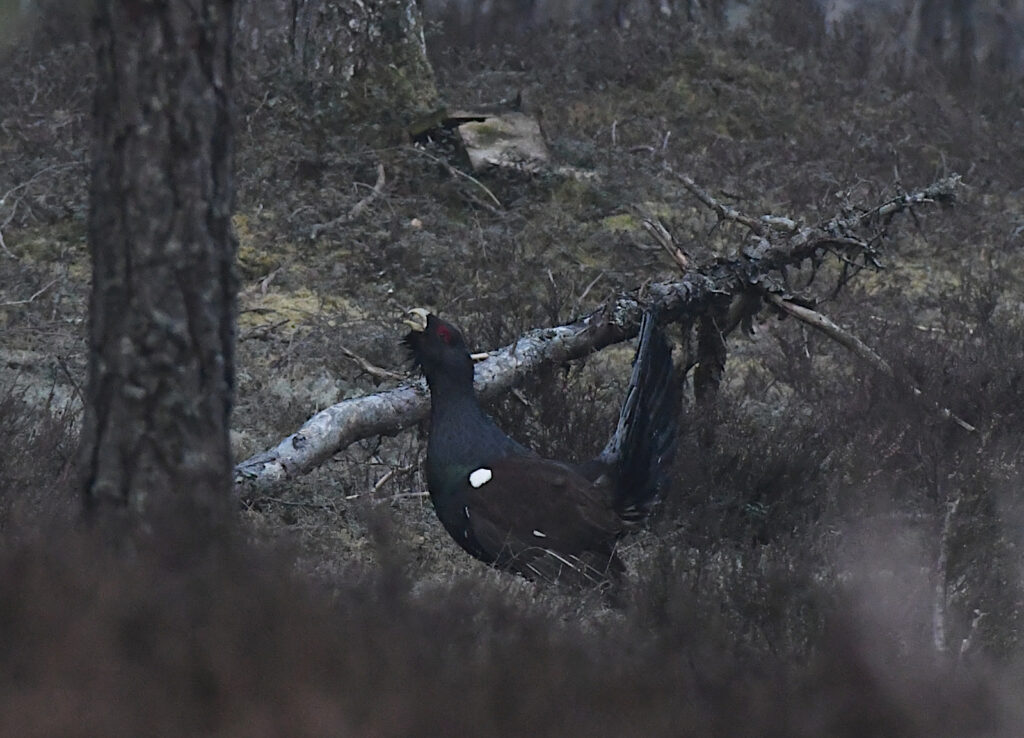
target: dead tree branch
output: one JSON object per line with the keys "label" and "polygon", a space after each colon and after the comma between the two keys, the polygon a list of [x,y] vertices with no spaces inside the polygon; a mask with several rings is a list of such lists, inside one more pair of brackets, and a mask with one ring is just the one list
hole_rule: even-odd
{"label": "dead tree branch", "polygon": [[641,222],[646,231],[658,242],[683,273],[689,270],[691,261],[684,251],[676,244],[671,234],[659,220],[652,216],[644,216]]}
{"label": "dead tree branch", "polygon": [[443,159],[434,156],[419,146],[415,146],[412,150],[424,156],[445,168],[448,173],[454,177],[461,177],[467,180],[481,189],[494,204],[499,209],[504,207],[501,202],[488,187],[477,179],[466,173],[459,170]]}
{"label": "dead tree branch", "polygon": [[[850,262],[877,266],[877,249],[885,236],[880,230],[894,215],[920,205],[954,202],[960,178],[953,174],[916,193],[906,194],[853,216],[838,217],[818,226],[803,226],[786,218],[756,219],[726,208],[705,193],[710,208],[721,207],[724,216],[748,226],[758,237],[757,243],[733,257],[717,259],[698,268],[691,265],[678,281],[648,284],[642,290],[620,295],[592,313],[568,325],[530,331],[513,344],[497,350],[476,367],[476,389],[485,400],[509,390],[526,375],[545,365],[566,363],[637,335],[645,304],[657,305],[663,322],[696,322],[704,316],[725,314],[724,324],[716,323],[722,339],[761,305],[761,296],[775,283],[782,284],[781,272],[831,254]],[[370,436],[396,433],[426,418],[430,406],[424,381],[418,380],[375,394],[345,400],[314,415],[300,429],[270,449],[238,464],[235,470],[236,491],[241,495],[264,494],[274,486],[311,470],[353,442]]]}
{"label": "dead tree branch", "polygon": [[58,281],[59,278],[55,278],[31,295],[29,298],[20,300],[4,302],[0,303],[0,308],[5,307],[12,307],[21,306],[32,303]]}
{"label": "dead tree branch", "polygon": [[[753,253],[768,251],[774,248],[768,239],[775,230],[794,235],[789,242],[806,242],[833,250],[845,268],[839,287],[847,283],[849,267],[860,268],[850,255],[857,254],[868,264],[878,267],[873,243],[880,239],[880,234],[863,237],[857,232],[865,225],[872,226],[883,223],[902,210],[910,210],[918,204],[951,202],[952,193],[959,184],[959,177],[955,175],[936,183],[929,188],[913,194],[904,193],[874,208],[852,216],[832,219],[819,228],[803,228],[794,220],[782,216],[766,215],[756,218],[721,203],[686,175],[676,174],[677,179],[699,200],[717,213],[720,219],[733,221],[744,225],[760,238],[760,243],[754,248]],[[764,291],[764,297],[779,309],[830,337],[879,372],[895,381],[917,399],[933,407],[943,418],[950,419],[969,433],[975,431],[975,427],[936,402],[927,401],[919,388],[900,380],[890,364],[859,339],[820,313],[785,299],[768,285]],[[705,316],[698,324],[698,348],[701,359],[694,376],[697,399],[706,398],[711,405],[725,364],[726,350],[724,339],[744,316],[738,314],[721,326],[708,326],[715,321],[712,316]],[[663,234],[645,222],[648,230],[672,257],[674,243],[667,232]],[[689,266],[675,258],[684,274]]]}
{"label": "dead tree branch", "polygon": [[371,377],[377,382],[384,380],[391,379],[403,380],[404,376],[377,366],[372,363],[365,358],[355,353],[343,346],[338,346],[341,353],[354,362],[363,372]]}
{"label": "dead tree branch", "polygon": [[309,239],[314,240],[323,232],[343,224],[352,222],[359,217],[362,213],[372,202],[383,194],[386,184],[384,165],[379,163],[377,167],[377,179],[370,193],[358,202],[346,213],[324,223],[319,223],[312,225]]}
{"label": "dead tree branch", "polygon": [[[744,225],[757,234],[764,234],[767,223],[744,214],[735,209],[720,202],[688,176],[684,174],[675,174],[676,178],[699,200],[718,215],[720,220],[730,220]],[[796,223],[788,221],[793,226],[788,230],[796,230]]]}
{"label": "dead tree branch", "polygon": [[769,294],[765,297],[775,306],[804,323],[820,331],[850,351],[877,371],[893,380],[898,384],[906,387],[912,396],[934,408],[943,418],[951,420],[968,432],[974,432],[976,428],[946,408],[936,403],[926,400],[922,390],[901,380],[893,369],[891,365],[857,337],[844,329],[827,317],[816,311],[786,300],[775,294]]}

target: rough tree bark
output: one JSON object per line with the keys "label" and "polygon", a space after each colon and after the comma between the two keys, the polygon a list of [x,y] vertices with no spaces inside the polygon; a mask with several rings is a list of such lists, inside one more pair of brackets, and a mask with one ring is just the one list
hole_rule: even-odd
{"label": "rough tree bark", "polygon": [[403,140],[423,127],[430,127],[439,114],[440,102],[433,71],[426,54],[422,18],[415,0],[290,0],[289,42],[293,59],[317,98],[326,100],[346,118],[375,124],[378,137],[385,141]]}
{"label": "rough tree bark", "polygon": [[230,224],[233,194],[230,106],[233,0],[198,0],[188,3],[153,0],[100,0],[94,25],[97,66],[94,143],[88,232],[93,264],[93,286],[90,304],[88,383],[80,453],[86,514],[118,538],[169,513],[188,512],[188,528],[200,535],[227,522],[231,463],[228,435],[232,393],[236,281],[234,270],[235,243]]}

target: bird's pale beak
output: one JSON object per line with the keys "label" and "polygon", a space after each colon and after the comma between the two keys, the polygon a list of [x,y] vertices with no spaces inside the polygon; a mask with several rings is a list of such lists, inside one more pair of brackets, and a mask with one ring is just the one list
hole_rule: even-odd
{"label": "bird's pale beak", "polygon": [[407,311],[407,316],[402,322],[415,332],[423,332],[426,330],[429,311],[422,308],[415,308]]}

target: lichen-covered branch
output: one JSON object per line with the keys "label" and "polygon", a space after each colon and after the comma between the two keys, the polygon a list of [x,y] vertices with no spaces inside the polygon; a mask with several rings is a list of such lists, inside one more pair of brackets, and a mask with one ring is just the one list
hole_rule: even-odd
{"label": "lichen-covered branch", "polygon": [[[248,489],[264,490],[314,469],[337,452],[357,440],[375,435],[395,433],[425,418],[430,407],[424,381],[418,380],[383,392],[344,401],[323,410],[312,417],[297,431],[272,448],[237,465],[235,471],[236,488],[243,495]],[[494,397],[510,389],[525,376],[546,364],[557,364],[575,359],[636,335],[643,307],[634,296],[623,296],[602,309],[568,325],[531,331],[512,344],[492,352],[476,366],[476,387],[483,398]],[[681,313],[690,305],[695,306],[713,292],[713,283],[698,277],[694,279],[649,287],[648,297]]]}

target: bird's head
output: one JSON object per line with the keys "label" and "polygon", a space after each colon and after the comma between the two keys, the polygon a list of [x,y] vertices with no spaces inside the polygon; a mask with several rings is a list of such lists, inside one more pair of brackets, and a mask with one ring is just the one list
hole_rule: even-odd
{"label": "bird's head", "polygon": [[437,381],[473,382],[473,362],[461,332],[451,324],[422,308],[416,308],[409,311],[403,322],[411,329],[403,341],[410,352],[414,365],[420,367],[432,387]]}

